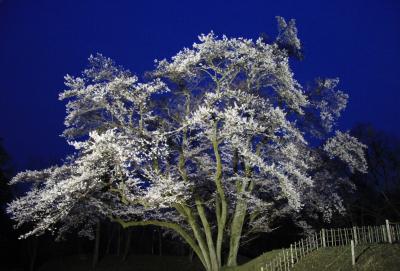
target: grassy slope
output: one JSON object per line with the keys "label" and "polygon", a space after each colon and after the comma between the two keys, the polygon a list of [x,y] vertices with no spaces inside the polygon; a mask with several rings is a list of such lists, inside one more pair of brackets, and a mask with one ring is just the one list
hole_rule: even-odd
{"label": "grassy slope", "polygon": [[280,248],[279,250],[275,250],[269,251],[246,263],[239,266],[235,268],[227,268],[226,271],[245,271],[260,270],[264,263],[275,258],[281,251]]}
{"label": "grassy slope", "polygon": [[[361,271],[393,271],[400,270],[400,244],[395,244],[391,245],[387,244],[379,244],[381,245],[361,246],[356,247],[356,256],[357,258],[356,267],[352,270],[350,246],[321,249],[308,255],[294,267],[293,271],[346,271],[350,270]],[[203,269],[200,263],[196,262],[190,263],[186,257],[170,256],[132,255],[124,262],[121,262],[120,258],[109,256],[102,259],[95,270],[98,271],[129,271],[133,270],[138,271],[202,271]],[[92,270],[90,259],[81,259],[77,256],[73,256],[67,258],[50,261],[38,269],[40,271],[64,271],[68,270],[81,271]],[[261,266],[267,261],[274,258],[282,250],[273,250],[262,255],[236,268],[226,269],[228,271],[259,271]]]}
{"label": "grassy slope", "polygon": [[352,269],[351,260],[351,255],[350,246],[321,249],[307,256],[294,267],[293,271],[334,271],[345,271],[349,270],[366,271],[393,271],[400,270],[400,244],[378,244],[380,245],[360,246],[356,247],[356,265],[354,269]]}
{"label": "grassy slope", "polygon": [[[350,270],[363,271],[395,271],[400,270],[400,244],[374,244],[376,245],[364,246],[356,246],[356,265],[354,269],[352,269],[351,260],[351,253],[350,246],[329,248],[321,249],[310,254],[294,266],[293,271],[346,271]],[[243,265],[231,270],[234,271],[259,271],[261,266],[270,259],[272,259],[282,250],[272,250],[274,251],[267,252]]]}

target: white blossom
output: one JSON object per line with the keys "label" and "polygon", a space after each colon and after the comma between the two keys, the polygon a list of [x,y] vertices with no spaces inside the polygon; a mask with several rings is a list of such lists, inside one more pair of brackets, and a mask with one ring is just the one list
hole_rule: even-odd
{"label": "white blossom", "polygon": [[355,170],[365,173],[367,172],[367,164],[364,151],[367,147],[367,146],[361,143],[354,137],[353,137],[347,133],[343,133],[337,130],[335,136],[327,140],[324,146],[324,150],[328,153],[331,158],[337,157],[349,165],[349,166],[352,171]]}

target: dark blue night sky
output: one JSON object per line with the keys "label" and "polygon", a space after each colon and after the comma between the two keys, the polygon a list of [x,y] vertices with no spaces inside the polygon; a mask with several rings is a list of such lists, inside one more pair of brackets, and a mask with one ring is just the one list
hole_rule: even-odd
{"label": "dark blue night sky", "polygon": [[400,135],[400,26],[400,1],[392,0],[358,1],[249,1],[147,1],[25,0],[0,0],[0,134],[18,169],[48,165],[56,162],[71,150],[59,135],[62,131],[65,112],[64,103],[57,100],[59,91],[63,89],[63,77],[66,73],[78,75],[85,66],[88,56],[92,53],[100,52],[139,75],[153,68],[153,60],[171,56],[185,46],[191,46],[199,33],[208,33],[211,29],[217,34],[257,38],[262,31],[273,37],[276,33],[275,15],[296,19],[305,52],[305,60],[294,64],[294,71],[298,80],[304,84],[317,76],[341,78],[340,88],[350,93],[350,103],[341,120],[341,129],[348,129],[358,122],[370,122],[378,128],[394,134]]}

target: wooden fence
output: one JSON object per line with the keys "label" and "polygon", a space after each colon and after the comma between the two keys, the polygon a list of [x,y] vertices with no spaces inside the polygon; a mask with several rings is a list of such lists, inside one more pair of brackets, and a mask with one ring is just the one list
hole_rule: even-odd
{"label": "wooden fence", "polygon": [[376,243],[387,243],[400,242],[400,223],[391,223],[387,219],[385,225],[371,226],[366,226],[347,228],[341,228],[323,229],[319,232],[317,232],[292,244],[288,248],[284,248],[275,258],[262,265],[259,270],[264,271],[290,271],[295,264],[308,254],[321,248],[328,247],[333,247],[350,245],[352,239],[355,246],[360,245]]}

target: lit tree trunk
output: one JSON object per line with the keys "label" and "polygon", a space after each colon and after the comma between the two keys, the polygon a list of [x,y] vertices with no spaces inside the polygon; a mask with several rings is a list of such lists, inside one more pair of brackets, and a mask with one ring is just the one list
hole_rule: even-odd
{"label": "lit tree trunk", "polygon": [[218,126],[218,122],[215,122],[214,127],[214,137],[212,140],[213,149],[216,161],[216,165],[215,182],[217,190],[216,201],[217,230],[217,234],[216,249],[217,256],[218,266],[222,266],[222,260],[221,255],[222,249],[222,245],[225,229],[227,218],[228,213],[227,212],[227,203],[222,185],[222,161],[221,156],[219,152],[218,141],[218,136],[217,132]]}
{"label": "lit tree trunk", "polygon": [[231,231],[229,247],[229,253],[227,262],[227,266],[228,266],[232,267],[237,265],[237,257],[243,225],[246,213],[246,211],[247,205],[245,201],[241,199],[239,199],[236,206],[233,218],[231,225]]}
{"label": "lit tree trunk", "polygon": [[242,196],[246,191],[251,192],[255,183],[251,182],[249,184],[248,178],[252,177],[251,176],[251,168],[248,166],[245,167],[246,174],[246,178],[242,183],[238,182],[236,186],[237,190],[238,197],[233,217],[231,224],[231,229],[229,253],[227,262],[227,266],[237,266],[237,258],[243,226],[247,211],[247,202]]}

